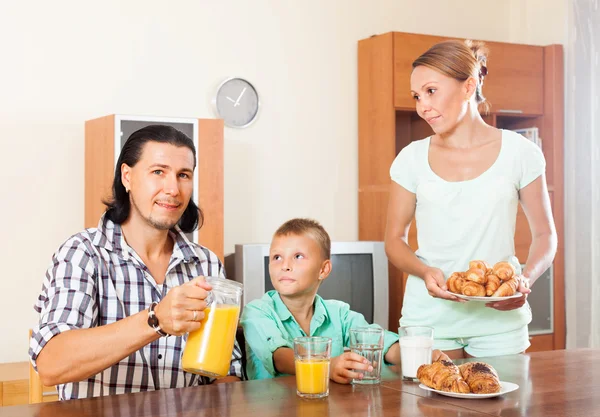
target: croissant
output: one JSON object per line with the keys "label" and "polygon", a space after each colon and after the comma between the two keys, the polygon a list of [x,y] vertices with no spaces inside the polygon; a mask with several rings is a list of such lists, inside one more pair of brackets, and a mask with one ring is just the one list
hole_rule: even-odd
{"label": "croissant", "polygon": [[472,281],[466,281],[462,288],[462,294],[468,296],[478,296],[482,297],[486,295],[486,288],[482,285]]}
{"label": "croissant", "polygon": [[450,291],[456,294],[462,294],[462,288],[466,281],[465,282],[464,274],[459,272],[454,272],[448,279],[446,283]]}
{"label": "croissant", "polygon": [[469,386],[471,393],[480,394],[496,393],[499,392],[501,387],[498,375],[495,369],[490,365],[483,362],[469,362],[459,366],[459,369],[463,378]]}
{"label": "croissant", "polygon": [[466,279],[483,285],[487,282],[487,279],[485,275],[485,269],[471,268],[465,274]]}
{"label": "croissant", "polygon": [[499,262],[494,265],[493,270],[493,274],[497,276],[502,280],[505,281],[511,278],[516,274],[516,270],[514,266],[508,262]]}
{"label": "croissant", "polygon": [[482,260],[473,260],[469,262],[469,269],[480,269],[484,271],[484,272],[491,268],[489,264],[486,262]]}
{"label": "croissant", "polygon": [[503,282],[497,290],[493,293],[492,297],[506,297],[511,296],[515,294],[519,286],[519,280],[515,277],[511,277],[511,278]]}
{"label": "croissant", "polygon": [[487,276],[488,281],[487,282],[485,286],[486,292],[486,296],[490,296],[501,286],[502,282],[497,276],[492,274]]}
{"label": "croissant", "polygon": [[488,268],[485,273],[486,276],[493,275],[493,270],[492,268]]}
{"label": "croissant", "polygon": [[448,392],[463,393],[469,393],[470,391],[469,386],[462,377],[459,368],[452,361],[441,360],[428,365],[421,365],[417,371],[417,378],[424,384],[434,389]]}

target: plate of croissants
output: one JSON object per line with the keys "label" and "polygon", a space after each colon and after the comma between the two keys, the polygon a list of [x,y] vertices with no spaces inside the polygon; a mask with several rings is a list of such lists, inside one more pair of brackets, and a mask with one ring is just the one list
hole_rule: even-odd
{"label": "plate of croissants", "polygon": [[514,383],[504,381],[500,381],[496,370],[490,365],[484,362],[468,362],[458,366],[451,361],[445,360],[440,360],[428,365],[422,365],[418,368],[417,377],[421,383],[419,387],[425,390],[456,398],[479,399],[495,397],[517,390],[520,387]]}
{"label": "plate of croissants", "polygon": [[446,282],[448,288],[448,292],[457,297],[462,299],[488,302],[520,297],[522,294],[517,291],[519,284],[519,279],[514,266],[508,262],[497,262],[492,268],[487,262],[480,260],[474,260],[469,263],[469,270],[462,272],[455,272],[450,276]]}

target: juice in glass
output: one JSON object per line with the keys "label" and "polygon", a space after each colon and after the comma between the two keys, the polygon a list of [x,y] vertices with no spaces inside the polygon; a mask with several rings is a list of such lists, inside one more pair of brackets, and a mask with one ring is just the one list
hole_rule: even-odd
{"label": "juice in glass", "polygon": [[331,338],[325,337],[298,337],[294,339],[294,348],[295,366],[297,389],[297,395],[304,398],[322,398],[328,396],[329,392],[329,376],[331,345]]}
{"label": "juice in glass", "polygon": [[235,341],[235,337],[240,309],[238,305],[214,304],[204,310],[205,316],[201,323],[200,329],[189,333],[182,359],[182,366],[185,371],[211,377],[222,377],[227,375],[229,371],[231,358]]}
{"label": "juice in glass", "polygon": [[297,386],[297,390],[301,393],[306,394],[322,394],[328,392],[328,387],[330,363],[330,359],[307,359],[303,360],[296,360],[295,365]]}

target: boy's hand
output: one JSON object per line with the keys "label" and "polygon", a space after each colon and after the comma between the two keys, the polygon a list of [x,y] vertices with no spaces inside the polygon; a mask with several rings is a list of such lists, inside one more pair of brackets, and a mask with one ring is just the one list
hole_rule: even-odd
{"label": "boy's hand", "polygon": [[451,359],[444,353],[440,350],[436,349],[432,351],[432,362],[440,361],[442,360],[451,361]]}
{"label": "boy's hand", "polygon": [[341,384],[349,384],[354,379],[359,379],[363,378],[363,374],[353,370],[361,370],[371,372],[373,368],[366,358],[358,354],[350,352],[344,352],[342,355],[332,358],[330,364],[330,379]]}

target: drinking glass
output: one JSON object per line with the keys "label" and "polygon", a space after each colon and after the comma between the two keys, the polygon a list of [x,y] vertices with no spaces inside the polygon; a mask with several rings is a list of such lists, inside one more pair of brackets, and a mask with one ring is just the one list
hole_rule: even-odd
{"label": "drinking glass", "polygon": [[422,326],[407,326],[399,328],[399,340],[401,355],[401,366],[403,379],[407,379],[412,380],[416,379],[417,369],[424,364],[431,364],[432,349],[433,343],[433,328]]}
{"label": "drinking glass", "polygon": [[381,365],[383,353],[384,339],[384,329],[375,327],[358,328],[350,329],[350,348],[352,352],[360,355],[367,359],[372,366],[373,370],[369,372],[362,370],[354,370],[363,374],[363,379],[353,379],[351,384],[378,384],[381,380]]}
{"label": "drinking glass", "polygon": [[297,391],[297,395],[303,398],[322,398],[328,396],[329,392],[329,375],[331,352],[331,338],[327,337],[298,337],[294,339],[294,349]]}

